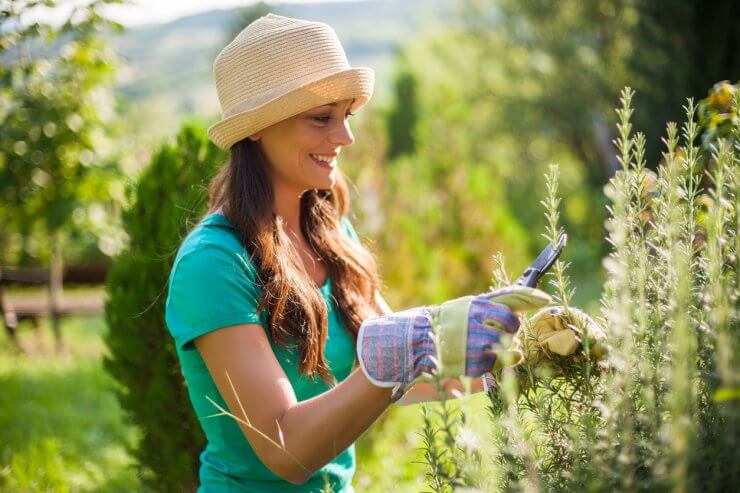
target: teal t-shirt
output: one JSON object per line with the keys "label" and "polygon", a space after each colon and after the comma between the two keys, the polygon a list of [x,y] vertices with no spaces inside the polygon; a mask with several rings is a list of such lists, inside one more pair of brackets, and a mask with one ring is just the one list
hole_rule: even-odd
{"label": "teal t-shirt", "polygon": [[[191,401],[208,442],[201,456],[199,493],[274,492],[306,492],[323,491],[327,480],[334,492],[353,492],[352,479],[355,469],[354,443],[313,475],[304,485],[294,485],[274,474],[260,460],[233,418],[224,416],[201,419],[219,412],[205,397],[210,397],[222,407],[227,407],[193,341],[197,337],[214,330],[231,325],[253,323],[268,327],[266,311],[256,313],[261,288],[256,281],[256,271],[254,261],[241,243],[237,231],[231,222],[223,214],[210,214],[205,216],[183,241],[176,256],[169,278],[165,312],[166,324],[174,340]],[[325,357],[334,376],[339,383],[351,373],[355,360],[355,346],[353,337],[346,328],[337,306],[332,300],[332,281],[329,277],[320,290],[328,306],[328,337],[325,349]],[[275,354],[294,390],[299,402],[329,390],[320,378],[310,379],[298,373],[298,351],[275,346],[268,330],[264,329]],[[358,237],[347,217],[342,222],[345,233],[359,243]]]}

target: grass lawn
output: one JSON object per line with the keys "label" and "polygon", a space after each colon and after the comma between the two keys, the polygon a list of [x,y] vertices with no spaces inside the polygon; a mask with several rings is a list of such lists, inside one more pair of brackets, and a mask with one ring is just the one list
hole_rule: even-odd
{"label": "grass lawn", "polygon": [[[113,381],[103,369],[101,361],[105,348],[102,338],[106,330],[102,316],[70,317],[63,319],[63,333],[71,354],[67,358],[55,356],[52,351],[53,341],[48,321],[43,320],[40,341],[28,325],[20,329],[21,341],[39,351],[32,356],[14,354],[4,333],[0,335],[0,491],[106,492],[141,491],[135,464],[126,450],[127,445],[135,443],[137,432],[125,419],[112,390]],[[358,464],[354,482],[356,489],[363,492],[419,491],[423,488],[425,466],[417,462],[423,459],[420,447],[421,414],[418,405],[392,408],[357,443]]]}
{"label": "grass lawn", "polygon": [[102,336],[106,328],[102,317],[72,317],[64,319],[63,332],[71,353],[68,358],[55,356],[51,350],[53,342],[47,320],[42,322],[42,339],[38,341],[29,327],[20,330],[25,344],[36,346],[40,343],[48,349],[32,356],[18,355],[13,352],[5,335],[0,336],[0,490],[7,491],[101,492],[134,491],[139,489],[135,466],[126,450],[126,444],[132,444],[137,432],[125,423],[122,412],[111,390],[112,381],[102,369],[101,356],[104,351]]}

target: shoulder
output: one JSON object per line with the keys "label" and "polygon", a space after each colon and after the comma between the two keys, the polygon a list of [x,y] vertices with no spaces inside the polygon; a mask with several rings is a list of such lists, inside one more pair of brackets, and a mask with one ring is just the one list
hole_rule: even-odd
{"label": "shoulder", "polygon": [[204,253],[219,251],[233,253],[235,256],[245,250],[242,245],[237,231],[225,217],[218,215],[209,214],[200,220],[196,226],[186,235],[181,244],[178,253],[178,257],[196,251],[206,252]]}
{"label": "shoulder", "polygon": [[170,282],[194,280],[202,281],[225,277],[238,278],[242,277],[252,281],[256,280],[256,265],[253,259],[243,246],[235,229],[229,227],[224,217],[216,218],[207,216],[186,235],[180,246],[174,261],[170,275]]}
{"label": "shoulder", "polygon": [[193,349],[192,341],[197,337],[217,328],[244,323],[261,323],[260,315],[256,311],[262,291],[254,261],[242,246],[237,236],[226,230],[199,224],[183,240],[169,276],[167,297],[165,303],[165,322],[181,349]]}

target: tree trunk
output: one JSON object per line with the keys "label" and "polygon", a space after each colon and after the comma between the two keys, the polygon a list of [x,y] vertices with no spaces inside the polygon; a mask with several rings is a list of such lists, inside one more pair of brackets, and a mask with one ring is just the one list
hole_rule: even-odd
{"label": "tree trunk", "polygon": [[50,239],[50,255],[49,278],[49,296],[50,318],[55,341],[56,352],[59,354],[63,353],[65,349],[62,339],[61,328],[61,315],[60,310],[63,293],[62,289],[63,277],[63,263],[61,235],[59,231],[52,231]]}

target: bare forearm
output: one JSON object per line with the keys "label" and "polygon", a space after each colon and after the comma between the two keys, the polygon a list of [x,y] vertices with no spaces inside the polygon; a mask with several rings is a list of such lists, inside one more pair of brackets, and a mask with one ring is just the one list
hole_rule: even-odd
{"label": "bare forearm", "polygon": [[[330,390],[315,397],[291,406],[279,420],[280,427],[283,433],[286,449],[312,472],[323,466],[354,442],[370,427],[389,405],[392,389],[378,387],[369,382],[360,369],[356,369],[346,379]],[[306,475],[310,474],[295,464]]]}

